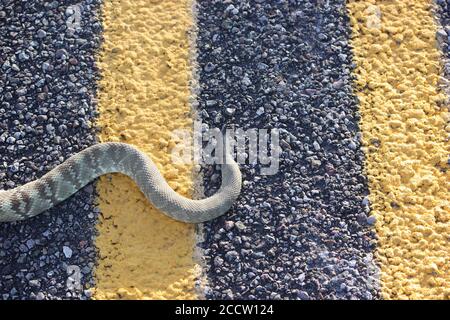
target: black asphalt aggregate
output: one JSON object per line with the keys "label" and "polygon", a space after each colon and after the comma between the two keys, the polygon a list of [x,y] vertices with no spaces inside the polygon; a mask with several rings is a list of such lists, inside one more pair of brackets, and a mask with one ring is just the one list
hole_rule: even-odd
{"label": "black asphalt aggregate", "polygon": [[[450,82],[450,0],[436,0],[436,10],[435,10],[440,27],[437,33],[437,38],[444,57],[443,70],[443,76]],[[450,96],[450,89],[448,83],[445,89]]]}
{"label": "black asphalt aggregate", "polygon": [[[36,179],[73,154],[95,143],[95,132],[90,123],[95,119],[95,97],[97,73],[94,65],[95,51],[99,48],[101,25],[97,17],[100,1],[96,0],[73,1],[15,0],[0,0],[0,189],[9,189]],[[93,284],[92,272],[96,257],[96,250],[93,242],[95,234],[96,210],[94,206],[94,187],[89,185],[68,200],[45,213],[24,222],[0,224],[0,299],[85,299],[91,295],[85,289]],[[76,285],[79,277],[81,288]],[[73,273],[71,280],[68,273]],[[79,19],[75,18],[79,11]]]}
{"label": "black asphalt aggregate", "polygon": [[[351,86],[352,55],[349,45],[350,30],[344,1],[281,0],[227,1],[199,0],[197,17],[199,31],[197,43],[200,85],[198,98],[200,115],[205,126],[222,128],[225,124],[245,129],[254,128],[279,129],[282,152],[279,171],[276,175],[261,176],[259,165],[241,165],[244,183],[241,196],[230,213],[204,225],[205,239],[200,245],[205,253],[205,272],[208,278],[205,293],[208,299],[371,299],[379,297],[378,270],[373,257],[376,241],[370,209],[367,181],[363,171],[364,157],[360,142],[358,103]],[[207,194],[213,193],[219,184],[216,169],[204,165],[203,170]]]}

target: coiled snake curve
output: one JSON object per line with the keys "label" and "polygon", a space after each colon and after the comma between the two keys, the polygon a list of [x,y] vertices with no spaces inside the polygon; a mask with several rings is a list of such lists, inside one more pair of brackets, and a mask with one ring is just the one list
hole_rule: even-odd
{"label": "coiled snake curve", "polygon": [[241,173],[237,164],[228,152],[224,152],[225,160],[221,167],[222,173],[222,184],[219,190],[213,195],[207,198],[199,200],[192,200],[184,197],[175,192],[167,183],[151,159],[136,148],[128,144],[111,142],[107,142],[91,146],[74,155],[61,164],[57,166],[39,179],[13,189],[0,192],[0,222],[23,220],[37,215],[65,200],[94,179],[104,174],[117,172],[125,174],[133,179],[149,201],[157,208],[167,215],[177,220],[190,223],[199,223],[213,219],[227,212],[240,193],[241,187]]}

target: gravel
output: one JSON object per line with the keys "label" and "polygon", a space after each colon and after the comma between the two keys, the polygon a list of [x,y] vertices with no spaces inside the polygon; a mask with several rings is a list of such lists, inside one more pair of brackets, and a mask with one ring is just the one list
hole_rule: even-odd
{"label": "gravel", "polygon": [[[436,0],[436,11],[440,25],[437,34],[437,38],[438,42],[443,54],[443,76],[444,80],[441,86],[444,92],[446,92],[448,99],[447,106],[450,112],[450,105],[448,101],[450,101],[450,0]],[[450,154],[447,161],[450,166]],[[450,139],[450,134],[447,138]],[[450,125],[450,122],[447,123]]]}
{"label": "gravel", "polygon": [[441,49],[445,58],[443,69],[444,76],[447,80],[447,84],[444,86],[444,90],[446,90],[448,96],[450,96],[450,85],[448,82],[450,82],[450,0],[436,0],[436,11],[440,25],[437,34],[437,39]]}
{"label": "gravel", "polygon": [[[96,115],[94,110],[97,72],[94,66],[94,54],[99,46],[100,24],[96,17],[101,0],[67,1],[46,1],[2,0],[0,4],[0,152],[0,189],[9,189],[33,180],[41,176],[73,154],[95,143],[95,132],[89,125]],[[4,299],[85,299],[91,297],[86,288],[93,285],[92,271],[96,258],[96,250],[93,242],[97,212],[94,206],[94,189],[88,186],[67,201],[43,214],[24,222],[0,224],[0,296]],[[79,5],[82,13],[81,30],[68,30],[66,23],[66,9],[72,5]],[[81,288],[67,286],[68,266],[84,270],[81,280]]]}
{"label": "gravel", "polygon": [[63,246],[63,252],[66,258],[68,258],[68,259],[72,257],[73,252],[71,248],[67,246]]}
{"label": "gravel", "polygon": [[[205,254],[208,282],[205,286],[206,297],[210,299],[374,299],[379,298],[378,271],[373,258],[376,240],[369,204],[367,180],[363,173],[364,156],[361,149],[357,100],[351,88],[352,54],[349,45],[350,30],[344,1],[283,0],[259,1],[225,1],[199,0],[198,21],[199,32],[197,41],[200,84],[198,102],[202,121],[211,127],[221,127],[226,124],[242,128],[279,128],[282,151],[279,172],[270,176],[260,176],[260,165],[241,165],[244,183],[240,198],[228,214],[204,225],[204,242],[200,244]],[[203,166],[206,195],[215,193],[221,179],[212,179],[218,168]]]}

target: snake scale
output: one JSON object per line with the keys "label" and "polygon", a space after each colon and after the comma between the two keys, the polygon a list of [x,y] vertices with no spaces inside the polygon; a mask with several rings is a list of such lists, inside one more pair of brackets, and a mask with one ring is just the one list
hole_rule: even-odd
{"label": "snake scale", "polygon": [[175,192],[167,183],[151,159],[136,148],[128,144],[111,142],[95,144],[72,156],[64,162],[53,169],[39,179],[13,189],[0,191],[0,222],[23,220],[37,215],[49,209],[68,198],[94,179],[104,174],[118,172],[126,175],[133,179],[149,201],[157,208],[167,215],[177,220],[190,223],[199,223],[213,219],[225,213],[237,198],[241,189],[241,173],[237,164],[228,152],[224,152],[225,160],[221,167],[222,173],[222,184],[219,190],[213,195],[205,199],[193,200],[184,197]]}

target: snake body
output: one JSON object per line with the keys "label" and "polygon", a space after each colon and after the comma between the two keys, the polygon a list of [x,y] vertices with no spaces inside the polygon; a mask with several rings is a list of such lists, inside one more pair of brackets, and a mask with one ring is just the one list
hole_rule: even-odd
{"label": "snake body", "polygon": [[177,220],[190,223],[198,223],[213,219],[227,212],[240,193],[241,187],[241,174],[238,166],[229,153],[225,151],[225,162],[222,166],[222,184],[219,190],[213,195],[207,198],[199,200],[192,200],[184,197],[175,192],[167,183],[152,160],[146,155],[131,145],[120,143],[109,142],[93,145],[74,155],[61,164],[57,166],[39,179],[13,189],[0,192],[0,222],[23,220],[37,215],[65,200],[91,181],[100,176],[109,173],[120,172],[132,178],[149,201],[157,208],[167,215]]}

